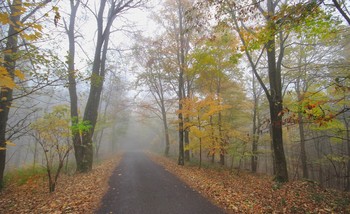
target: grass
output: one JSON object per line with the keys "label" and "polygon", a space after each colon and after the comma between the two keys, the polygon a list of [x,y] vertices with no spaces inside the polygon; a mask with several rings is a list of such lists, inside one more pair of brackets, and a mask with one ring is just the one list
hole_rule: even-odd
{"label": "grass", "polygon": [[13,170],[10,171],[5,174],[4,178],[5,186],[12,184],[22,185],[26,183],[34,177],[37,178],[46,176],[47,172],[45,168],[40,166],[37,166],[29,165],[24,167]]}
{"label": "grass", "polygon": [[[4,179],[5,186],[7,186],[11,184],[14,184],[20,186],[27,183],[28,181],[40,179],[46,179],[47,177],[47,171],[45,167],[39,165],[33,166],[35,165],[28,165],[23,167],[14,169],[10,171],[5,174]],[[64,165],[62,169],[61,174],[72,175],[75,173],[75,163],[71,162],[66,165]]]}

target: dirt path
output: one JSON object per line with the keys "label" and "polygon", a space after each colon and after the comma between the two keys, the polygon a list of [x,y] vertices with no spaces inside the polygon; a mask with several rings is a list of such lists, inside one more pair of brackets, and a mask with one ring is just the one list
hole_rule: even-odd
{"label": "dirt path", "polygon": [[136,152],[130,152],[125,154],[119,165],[112,175],[109,182],[110,186],[109,190],[102,200],[102,204],[100,208],[97,212],[99,214],[113,213],[128,214],[178,214],[195,214],[199,213],[204,214],[218,214],[225,213],[212,204],[173,175],[160,166],[151,161],[145,154]]}

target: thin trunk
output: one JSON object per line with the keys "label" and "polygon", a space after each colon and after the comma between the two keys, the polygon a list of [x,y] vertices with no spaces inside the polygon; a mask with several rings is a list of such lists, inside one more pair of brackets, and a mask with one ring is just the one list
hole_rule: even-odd
{"label": "thin trunk", "polygon": [[[179,113],[178,117],[179,121],[179,150],[178,165],[184,165],[184,135],[183,128],[184,126],[183,121],[183,117],[182,113]],[[179,110],[182,110],[183,107],[181,101],[182,103],[182,96],[179,96]],[[181,82],[181,77],[180,77],[179,81]],[[181,90],[180,88],[179,92]],[[179,75],[182,76],[181,74]]]}
{"label": "thin trunk", "polygon": [[[4,61],[3,65],[5,69],[6,69],[12,80],[14,80],[14,74],[16,66],[17,59],[16,55],[18,51],[18,36],[19,32],[17,31],[21,29],[19,25],[20,20],[21,12],[19,11],[22,6],[22,0],[14,0],[11,7],[10,6],[11,12],[10,19],[12,24],[9,24],[8,35],[5,51],[6,50],[10,51],[4,55]],[[0,148],[5,148],[0,150],[0,191],[3,187],[3,179],[6,161],[6,131],[9,114],[12,103],[13,93],[13,89],[1,87],[0,96]]]}
{"label": "thin trunk", "polygon": [[[103,89],[103,85],[105,77],[105,63],[106,63],[110,31],[110,25],[107,25],[103,32],[103,12],[106,1],[101,1],[100,10],[98,16],[98,27],[97,42],[93,64],[90,86],[90,90],[84,113],[83,121],[88,121],[91,126],[90,130],[83,132],[82,139],[83,145],[82,172],[91,171],[93,162],[93,143],[92,139],[97,121],[98,115],[98,110],[101,98],[101,94]],[[112,17],[107,17],[109,18],[108,22],[110,22]]]}
{"label": "thin trunk", "polygon": [[[199,168],[201,168],[202,164],[202,137],[200,137],[199,140]],[[197,118],[198,124],[200,126],[198,126],[200,133],[201,131],[201,124],[200,113],[198,110],[197,114]]]}
{"label": "thin trunk", "polygon": [[72,132],[72,140],[75,154],[75,158],[78,172],[82,167],[82,161],[83,153],[82,141],[79,130],[75,129],[78,125],[79,121],[78,106],[78,99],[76,86],[75,69],[75,20],[79,5],[81,1],[76,1],[70,0],[71,13],[70,15],[69,26],[66,30],[68,35],[69,42],[68,65],[68,78],[69,84],[68,88],[70,97],[70,109],[72,128],[74,129]]}
{"label": "thin trunk", "polygon": [[[307,164],[306,145],[304,125],[302,110],[302,107],[300,103],[301,103],[303,98],[301,93],[306,90],[302,90],[301,75],[303,75],[302,70],[302,49],[300,49],[299,54],[298,60],[299,74],[300,76],[297,77],[296,83],[296,87],[295,87],[298,99],[299,106],[298,107],[298,124],[299,128],[300,144],[300,153],[302,168],[303,174],[303,178],[304,178],[308,179],[309,177]],[[305,64],[304,69],[306,72],[306,66]]]}
{"label": "thin trunk", "polygon": [[200,136],[199,141],[199,168],[201,168],[202,164],[202,139]]}
{"label": "thin trunk", "polygon": [[255,104],[254,102],[253,117],[253,134],[252,149],[251,166],[251,168],[252,172],[256,173],[257,171],[257,163],[258,157],[257,159],[258,141],[259,137],[257,119],[258,116],[257,111],[258,111],[257,106],[257,101],[255,97],[254,99]]}
{"label": "thin trunk", "polygon": [[37,157],[37,144],[38,144],[36,140],[34,143],[34,147],[33,162],[33,169],[37,168],[36,167]]}
{"label": "thin trunk", "polygon": [[[184,153],[185,159],[185,161],[190,161],[190,152],[189,148],[190,140],[190,133],[188,128],[187,128],[183,131],[185,131],[184,136],[185,150],[185,155]],[[187,95],[184,95],[189,99],[190,97],[190,84],[188,80],[187,81]],[[185,123],[191,122],[190,121],[190,120],[189,116],[186,116],[184,119]],[[185,89],[184,90],[185,92]]]}
{"label": "thin trunk", "polygon": [[[345,114],[343,114],[343,117],[345,125],[346,137],[345,141],[347,146],[347,156],[350,157],[350,133],[349,121],[347,119]],[[347,168],[346,181],[346,185],[345,189],[346,191],[350,191],[350,158],[349,158],[347,162]]]}
{"label": "thin trunk", "polygon": [[[226,149],[225,150],[226,145],[225,140],[223,136],[222,123],[222,113],[220,110],[218,113],[218,126],[219,136],[220,154],[220,165],[224,166],[225,165],[225,161]],[[218,82],[216,94],[218,101],[218,106],[221,106],[221,100],[220,102],[221,94],[221,79],[219,76],[218,81]]]}
{"label": "thin trunk", "polygon": [[[184,152],[185,152],[184,155],[185,162],[186,161],[190,161],[190,153],[189,146],[190,142],[189,135],[190,134],[188,129],[185,129],[184,132],[184,140],[185,148],[186,148]],[[189,120],[190,119],[186,117],[184,118],[185,122],[188,122]]]}
{"label": "thin trunk", "polygon": [[222,135],[223,135],[222,132],[222,115],[221,110],[218,114],[219,135],[220,147],[220,165],[224,166],[225,164],[225,156],[226,152],[225,145],[226,147],[225,142],[225,141]]}
{"label": "thin trunk", "polygon": [[216,145],[215,146],[216,142],[214,135],[215,134],[214,131],[213,123],[213,119],[212,114],[209,119],[210,127],[212,142],[212,148],[213,146],[211,153],[211,163],[214,164],[215,160],[215,153],[216,153],[215,149]]}
{"label": "thin trunk", "polygon": [[169,130],[167,122],[167,117],[165,108],[164,103],[163,101],[162,103],[162,109],[161,107],[162,113],[162,117],[164,130],[165,138],[165,147],[164,154],[165,156],[169,156],[170,145]]}
{"label": "thin trunk", "polygon": [[[184,85],[184,69],[185,63],[184,40],[183,19],[183,14],[182,1],[178,0],[178,6],[179,26],[179,31],[180,47],[178,59],[179,61],[179,94],[178,92],[179,100],[179,110],[181,111],[183,108],[182,102],[184,91],[183,93]],[[183,114],[179,113],[178,117],[179,121],[179,151],[178,164],[180,165],[184,165],[184,121]]]}
{"label": "thin trunk", "polygon": [[304,178],[308,179],[309,177],[308,173],[307,160],[305,144],[306,140],[305,139],[305,133],[303,121],[303,116],[301,112],[298,112],[299,127],[300,141],[300,151],[302,167],[303,174],[303,178]]}

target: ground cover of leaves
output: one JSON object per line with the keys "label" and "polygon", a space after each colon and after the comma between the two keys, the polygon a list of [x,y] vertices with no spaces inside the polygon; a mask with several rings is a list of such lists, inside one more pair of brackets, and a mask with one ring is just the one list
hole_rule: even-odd
{"label": "ground cover of leaves", "polygon": [[23,185],[9,184],[0,194],[0,213],[50,213],[93,213],[99,206],[102,198],[108,189],[108,181],[111,174],[121,159],[121,154],[116,157],[107,160],[96,166],[95,166],[91,172],[71,175],[61,175],[59,179],[55,192],[49,194],[48,189],[47,178],[42,176],[35,176],[30,179]]}
{"label": "ground cover of leaves", "polygon": [[222,208],[228,213],[350,213],[350,194],[343,192],[321,188],[318,184],[308,181],[294,181],[283,185],[279,185],[273,182],[271,177],[251,174],[252,173],[243,172],[238,175],[231,173],[230,170],[219,169],[199,169],[198,166],[179,166],[174,160],[152,154],[150,154],[151,159],[155,162],[163,166],[166,170],[175,175],[215,204]]}

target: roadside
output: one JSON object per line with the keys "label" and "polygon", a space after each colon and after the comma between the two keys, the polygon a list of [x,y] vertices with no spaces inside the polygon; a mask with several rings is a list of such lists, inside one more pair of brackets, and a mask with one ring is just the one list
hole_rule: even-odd
{"label": "roadside", "polygon": [[108,187],[108,181],[113,171],[121,159],[121,155],[119,155],[111,160],[107,160],[96,166],[95,166],[91,172],[84,174],[75,174],[70,176],[62,174],[58,181],[57,187],[55,192],[51,193],[48,192],[47,179],[45,175],[35,176],[30,179],[25,183],[21,185],[13,184],[9,184],[0,194],[0,213],[67,213],[92,213],[100,206],[100,202]]}
{"label": "roadside", "polygon": [[232,173],[228,170],[220,169],[199,169],[198,166],[180,166],[173,160],[153,154],[149,154],[149,157],[155,162],[161,165],[168,171],[177,176],[191,187],[229,213],[350,213],[350,193],[343,192],[325,189],[310,181],[300,181],[290,182],[283,185],[279,185],[273,182],[271,177],[254,175],[246,172],[242,172],[238,175]]}

